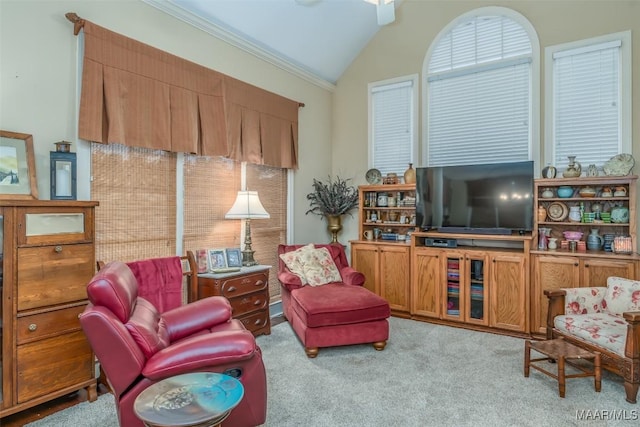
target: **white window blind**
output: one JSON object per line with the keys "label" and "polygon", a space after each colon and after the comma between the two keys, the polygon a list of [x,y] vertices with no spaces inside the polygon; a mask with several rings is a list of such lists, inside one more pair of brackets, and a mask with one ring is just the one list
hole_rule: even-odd
{"label": "white window blind", "polygon": [[621,40],[616,40],[568,50],[555,52],[553,56],[553,122],[554,164],[567,164],[567,156],[574,154],[582,165],[595,164],[600,167],[608,159],[622,151],[621,124],[620,58]]}
{"label": "white window blind", "polygon": [[441,37],[433,48],[428,67],[427,85],[428,89],[427,161],[430,166],[494,163],[529,160],[531,156],[531,112],[532,108],[531,87],[531,71],[532,49],[529,36],[521,25],[506,16],[476,16],[458,25]]}
{"label": "white window blind", "polygon": [[384,176],[390,172],[399,174],[407,169],[409,163],[413,163],[414,119],[414,79],[387,84],[374,84],[370,87],[371,129],[371,149],[372,167],[379,169]]}

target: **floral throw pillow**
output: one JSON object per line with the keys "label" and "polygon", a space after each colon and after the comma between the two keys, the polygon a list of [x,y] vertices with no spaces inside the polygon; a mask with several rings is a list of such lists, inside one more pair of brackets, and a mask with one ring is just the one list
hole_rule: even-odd
{"label": "floral throw pillow", "polygon": [[607,289],[603,303],[603,306],[609,313],[619,315],[625,312],[632,311],[640,311],[640,281],[636,281],[618,277],[609,277],[607,280]]}
{"label": "floral throw pillow", "polygon": [[607,289],[603,287],[593,287],[591,288],[569,288],[565,289],[565,314],[569,315],[599,313],[602,311],[602,303]]}
{"label": "floral throw pillow", "polygon": [[280,255],[280,257],[290,271],[301,279],[302,286],[308,283],[304,273],[303,262],[303,255],[307,252],[315,250],[315,246],[312,244],[308,244],[308,245],[301,247],[294,251],[287,252]]}
{"label": "floral throw pillow", "polygon": [[304,275],[309,285],[316,286],[342,281],[341,276],[334,262],[328,249],[326,248],[318,248],[311,251],[307,251],[302,255]]}

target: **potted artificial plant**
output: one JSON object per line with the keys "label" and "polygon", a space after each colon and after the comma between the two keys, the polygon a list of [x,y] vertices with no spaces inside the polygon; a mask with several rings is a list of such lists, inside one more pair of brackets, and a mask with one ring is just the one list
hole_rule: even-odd
{"label": "potted artificial plant", "polygon": [[358,191],[356,187],[349,185],[349,179],[342,179],[338,176],[333,180],[330,175],[327,182],[325,182],[313,179],[313,192],[306,195],[311,207],[305,214],[313,213],[326,218],[328,222],[328,229],[332,234],[332,239],[331,243],[338,243],[337,235],[342,228],[341,221],[341,216],[347,213],[351,215],[351,210],[358,208]]}

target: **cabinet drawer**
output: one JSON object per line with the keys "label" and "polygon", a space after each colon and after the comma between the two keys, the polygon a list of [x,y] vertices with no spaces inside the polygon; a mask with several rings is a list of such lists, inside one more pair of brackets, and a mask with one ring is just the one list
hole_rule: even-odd
{"label": "cabinet drawer", "polygon": [[21,317],[17,318],[17,339],[18,345],[32,341],[67,333],[77,330],[82,330],[78,317],[83,311],[86,305],[80,305],[78,306]]}
{"label": "cabinet drawer", "polygon": [[220,294],[231,300],[233,298],[237,296],[244,295],[267,289],[268,283],[267,275],[263,273],[258,273],[249,275],[221,280],[220,290]]}
{"label": "cabinet drawer", "polygon": [[264,310],[243,316],[237,318],[242,322],[246,329],[253,333],[261,329],[266,327],[270,327],[269,310]]}
{"label": "cabinet drawer", "polygon": [[232,312],[234,316],[238,316],[247,313],[253,312],[253,311],[265,309],[268,305],[268,298],[266,292],[261,291],[253,294],[249,294],[242,296],[237,297],[230,299],[230,301],[232,308]]}
{"label": "cabinet drawer", "polygon": [[94,376],[94,360],[92,350],[82,331],[78,331],[18,346],[17,351],[17,383],[18,403],[22,403],[34,398],[86,381],[91,380]]}
{"label": "cabinet drawer", "polygon": [[94,259],[94,246],[90,244],[80,244],[76,245],[65,245],[19,248],[17,273],[18,279],[18,311],[23,310],[75,301],[80,301],[86,299],[86,285],[93,275],[95,270]]}

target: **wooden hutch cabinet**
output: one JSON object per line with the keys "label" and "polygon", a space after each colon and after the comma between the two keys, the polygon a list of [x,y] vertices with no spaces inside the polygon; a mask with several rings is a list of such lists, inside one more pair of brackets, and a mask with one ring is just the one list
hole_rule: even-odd
{"label": "wooden hutch cabinet", "polygon": [[365,287],[386,299],[389,303],[393,316],[409,317],[410,309],[410,276],[411,248],[407,239],[409,234],[415,227],[415,184],[384,184],[380,185],[364,185],[359,187],[359,239],[351,242],[351,266],[364,274],[366,278]]}
{"label": "wooden hutch cabinet", "polygon": [[[531,269],[533,287],[531,299],[531,333],[535,335],[546,334],[547,300],[544,290],[571,287],[591,287],[606,286],[607,277],[616,276],[634,279],[639,279],[640,259],[636,253],[637,244],[636,237],[637,218],[636,207],[636,186],[637,176],[612,177],[611,176],[595,177],[540,179],[535,180],[534,205],[542,211],[535,222]],[[604,247],[598,250],[572,250],[561,246],[560,242],[565,239],[563,231],[578,231],[583,233],[580,240],[584,242],[592,229],[597,229],[600,235],[625,236],[630,242],[629,248],[631,253],[614,252],[614,248]],[[610,212],[616,207],[623,207],[629,214],[618,217],[612,217],[611,222],[595,219],[596,222],[575,221],[567,214],[570,209],[592,212],[592,207],[596,206],[600,208],[595,211]],[[547,229],[550,238],[558,239],[557,249],[539,248],[540,229]],[[558,191],[559,187],[565,187],[569,197],[559,197]],[[544,219],[541,213],[548,212]],[[585,193],[584,188],[593,190]]]}
{"label": "wooden hutch cabinet", "polygon": [[86,286],[95,271],[94,209],[98,202],[19,200],[0,200],[0,223],[2,251],[0,322],[0,333],[2,348],[0,355],[0,370],[2,381],[0,392],[0,418],[86,387],[90,401],[97,399],[94,355],[77,319],[87,304]]}

